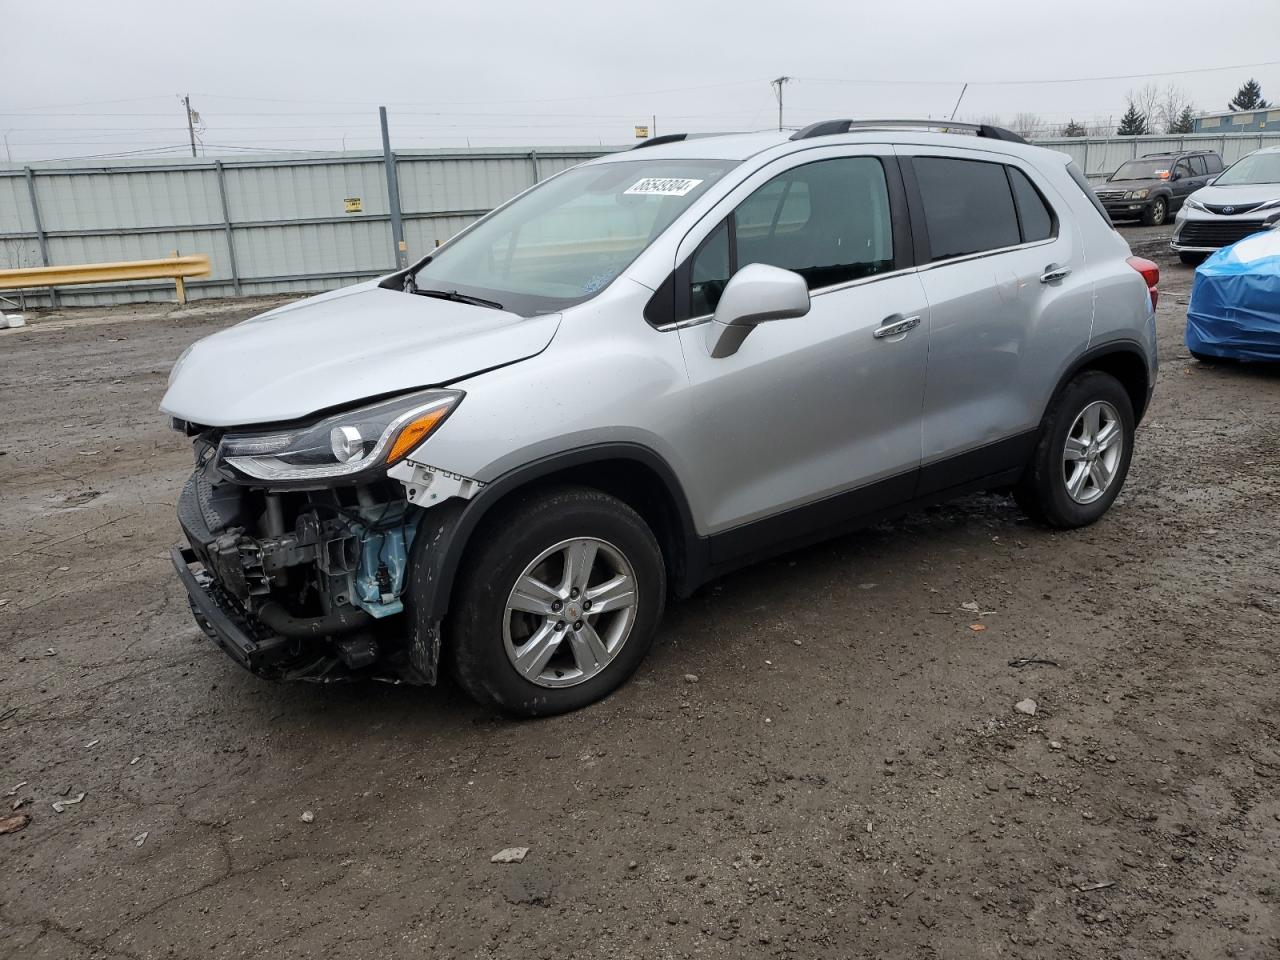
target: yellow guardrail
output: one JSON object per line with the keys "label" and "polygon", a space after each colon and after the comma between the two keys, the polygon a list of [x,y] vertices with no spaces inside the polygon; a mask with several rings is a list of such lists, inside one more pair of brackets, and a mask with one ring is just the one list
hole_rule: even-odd
{"label": "yellow guardrail", "polygon": [[8,269],[0,269],[0,290],[12,290],[150,279],[174,279],[178,303],[186,304],[185,278],[211,275],[210,257],[204,253],[152,260]]}

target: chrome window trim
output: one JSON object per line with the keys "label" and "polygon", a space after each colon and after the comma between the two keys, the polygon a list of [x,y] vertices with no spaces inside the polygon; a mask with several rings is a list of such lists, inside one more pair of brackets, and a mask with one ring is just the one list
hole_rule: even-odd
{"label": "chrome window trim", "polygon": [[[867,276],[836,284],[829,285],[810,291],[810,299],[830,293],[841,291],[852,287],[864,285],[899,276],[907,275],[917,272],[918,267],[912,266],[905,268]],[[660,332],[664,332],[701,324],[713,319],[714,314],[705,314],[690,318],[655,327]]]}
{"label": "chrome window trim", "polygon": [[[913,266],[827,286],[810,291],[811,298],[894,277],[931,270],[937,268],[1016,251],[1035,248],[1056,242],[1060,237],[1054,236],[1044,239],[940,260],[929,264]],[[668,332],[692,326],[700,325],[713,319],[714,314],[705,314],[699,316],[677,321],[654,328],[657,332]]]}
{"label": "chrome window trim", "polygon": [[969,254],[946,258],[916,267],[917,272],[924,272],[935,268],[1025,249],[1030,249],[1054,243],[1060,238],[1056,235],[1045,239],[981,251]]}

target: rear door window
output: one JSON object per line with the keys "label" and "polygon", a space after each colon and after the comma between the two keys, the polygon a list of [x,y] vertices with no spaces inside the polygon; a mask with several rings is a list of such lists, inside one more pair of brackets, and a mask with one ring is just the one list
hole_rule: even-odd
{"label": "rear door window", "polygon": [[931,260],[936,261],[1018,245],[1021,241],[1018,219],[1010,184],[1002,163],[935,157],[914,157],[912,163],[923,206]]}
{"label": "rear door window", "polygon": [[1196,176],[1200,176],[1207,175],[1208,171],[1206,163],[1206,157],[1202,156],[1194,156],[1187,159],[1193,171]]}

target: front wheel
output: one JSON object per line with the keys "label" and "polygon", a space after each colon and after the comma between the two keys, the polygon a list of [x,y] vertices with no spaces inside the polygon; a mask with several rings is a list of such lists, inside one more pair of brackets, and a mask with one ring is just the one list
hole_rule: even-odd
{"label": "front wheel", "polygon": [[630,677],[651,646],[663,611],[666,587],[662,554],[653,533],[638,514],[622,501],[591,488],[567,487],[526,494],[487,520],[464,561],[446,643],[451,646],[454,672],[461,686],[481,704],[521,716],[551,715],[577,709],[603,698]]}
{"label": "front wheel", "polygon": [[1168,208],[1167,201],[1162,197],[1158,197],[1144,208],[1142,215],[1142,223],[1147,226],[1160,226],[1164,224],[1167,218]]}
{"label": "front wheel", "polygon": [[1073,378],[1057,396],[1047,411],[1032,459],[1014,491],[1015,499],[1029,516],[1056,528],[1074,528],[1091,524],[1101,517],[1119,494],[1127,474],[1132,453],[1135,421],[1131,400],[1123,386],[1113,376],[1098,370],[1087,370]]}

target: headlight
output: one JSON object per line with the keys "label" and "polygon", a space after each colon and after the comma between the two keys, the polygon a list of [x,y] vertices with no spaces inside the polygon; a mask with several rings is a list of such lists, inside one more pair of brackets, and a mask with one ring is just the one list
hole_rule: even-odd
{"label": "headlight", "polygon": [[235,469],[254,478],[271,481],[291,481],[343,477],[395,464],[427,438],[444,420],[462,398],[462,392],[450,390],[429,390],[395,398],[332,416],[314,424],[290,430],[256,434],[228,434],[220,440],[219,458]]}
{"label": "headlight", "polygon": [[1203,211],[1207,211],[1207,209],[1203,203],[1193,198],[1188,198],[1185,202],[1185,207],[1192,209]]}
{"label": "headlight", "polygon": [[1126,199],[1145,199],[1149,193],[1149,189],[1146,188],[1142,189],[1130,191],[1126,195]]}

